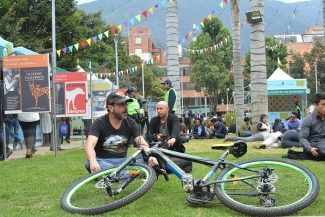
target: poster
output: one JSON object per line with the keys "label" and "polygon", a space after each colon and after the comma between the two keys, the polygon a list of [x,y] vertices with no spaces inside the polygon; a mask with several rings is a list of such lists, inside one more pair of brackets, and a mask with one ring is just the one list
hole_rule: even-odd
{"label": "poster", "polygon": [[56,113],[58,117],[84,116],[88,116],[88,108],[87,104],[88,102],[88,98],[87,77],[86,72],[71,72],[67,73],[56,73],[54,77],[55,85],[55,89],[56,99],[55,103],[56,107]]}
{"label": "poster", "polygon": [[50,112],[50,89],[49,85],[50,81],[48,67],[48,54],[37,54],[35,55],[13,56],[4,56],[3,59],[4,99],[4,110],[6,114],[13,114],[25,112]]}

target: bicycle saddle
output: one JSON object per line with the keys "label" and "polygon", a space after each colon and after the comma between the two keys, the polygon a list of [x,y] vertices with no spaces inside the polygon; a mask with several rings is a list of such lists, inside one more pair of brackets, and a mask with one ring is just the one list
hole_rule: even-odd
{"label": "bicycle saddle", "polygon": [[238,158],[244,155],[247,151],[247,145],[244,141],[240,141],[240,140],[233,143],[227,144],[215,144],[210,147],[213,149],[226,150],[228,149],[230,154],[231,154],[237,158]]}

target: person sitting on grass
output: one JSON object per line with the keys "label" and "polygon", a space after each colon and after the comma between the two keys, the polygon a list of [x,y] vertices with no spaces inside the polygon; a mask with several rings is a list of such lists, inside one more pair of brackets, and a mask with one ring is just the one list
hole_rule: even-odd
{"label": "person sitting on grass", "polygon": [[184,143],[189,141],[190,137],[187,135],[186,134],[186,127],[184,123],[183,124],[183,119],[181,118],[179,118],[180,126],[180,133],[181,141]]}
{"label": "person sitting on grass", "polygon": [[299,132],[301,127],[301,121],[296,117],[298,116],[297,112],[292,112],[290,116],[290,119],[286,122],[286,126],[285,129],[288,130],[295,130]]}
{"label": "person sitting on grass", "polygon": [[209,135],[210,140],[212,138],[225,138],[225,137],[228,133],[228,131],[225,125],[221,122],[219,122],[217,118],[212,118],[211,121],[211,126],[207,128],[207,131]]}
{"label": "person sitting on grass", "polygon": [[268,120],[268,116],[266,114],[262,114],[260,117],[260,121],[257,125],[257,130],[260,132],[258,133],[248,137],[241,137],[231,136],[233,137],[227,136],[225,137],[224,142],[227,141],[236,141],[241,140],[247,142],[263,141],[270,137],[271,136],[273,131],[267,121]]}
{"label": "person sitting on grass", "polygon": [[274,123],[272,127],[274,133],[277,132],[282,132],[284,128],[283,124],[281,123],[281,119],[276,118]]}
{"label": "person sitting on grass", "polygon": [[251,122],[249,117],[245,117],[244,120],[244,121],[240,126],[239,130],[238,131],[238,136],[243,137],[247,137],[252,136],[252,131],[251,133],[252,129]]}
{"label": "person sitting on grass", "polygon": [[195,123],[192,128],[190,138],[193,139],[202,139],[206,138],[206,134],[205,127],[202,123],[202,119],[198,118],[195,121]]}
{"label": "person sitting on grass", "polygon": [[265,140],[261,145],[257,146],[253,146],[253,148],[259,149],[274,148],[283,148],[300,147],[299,142],[299,134],[297,131],[293,130],[286,131],[284,130],[283,129],[284,133],[278,131],[278,132],[272,134],[272,136]]}

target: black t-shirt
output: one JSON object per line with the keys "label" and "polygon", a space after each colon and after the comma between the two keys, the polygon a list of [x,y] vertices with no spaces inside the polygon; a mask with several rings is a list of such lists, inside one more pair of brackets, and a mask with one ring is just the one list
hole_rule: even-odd
{"label": "black t-shirt", "polygon": [[115,129],[111,124],[109,120],[109,115],[105,114],[95,120],[91,127],[89,134],[99,138],[95,147],[96,157],[103,158],[122,158],[126,157],[127,153],[128,145],[128,141],[130,137],[137,138],[141,133],[139,127],[133,119],[129,118],[123,120],[121,125],[119,129]]}

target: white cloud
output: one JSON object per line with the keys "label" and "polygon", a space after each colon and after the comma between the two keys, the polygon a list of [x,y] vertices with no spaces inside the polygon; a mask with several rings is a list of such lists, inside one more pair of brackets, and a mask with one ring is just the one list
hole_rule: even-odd
{"label": "white cloud", "polygon": [[76,0],[78,3],[78,5],[91,2],[92,2],[96,0]]}

